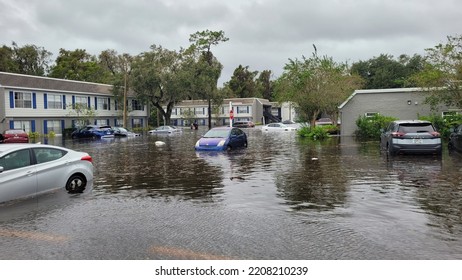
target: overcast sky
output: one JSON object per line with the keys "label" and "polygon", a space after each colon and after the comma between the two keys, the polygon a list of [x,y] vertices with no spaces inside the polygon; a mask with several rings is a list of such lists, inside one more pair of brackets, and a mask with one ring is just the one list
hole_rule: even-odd
{"label": "overcast sky", "polygon": [[462,33],[462,1],[458,0],[249,0],[140,0],[114,1],[89,0],[0,0],[0,45],[10,46],[13,41],[20,45],[33,44],[57,55],[61,47],[67,50],[84,49],[94,56],[107,49],[113,49],[120,53],[138,54],[147,50],[154,44],[177,50],[181,47],[188,47],[190,34],[208,29],[215,31],[223,30],[230,40],[214,47],[212,51],[224,67],[220,83],[228,81],[237,65],[249,66],[252,71],[272,70],[275,79],[279,76],[288,60],[312,55],[314,43],[319,54],[332,57],[337,61],[347,61],[351,63],[361,60],[367,60],[382,54],[389,54],[397,57],[401,54],[424,54],[426,49],[445,42],[448,35],[459,37]]}

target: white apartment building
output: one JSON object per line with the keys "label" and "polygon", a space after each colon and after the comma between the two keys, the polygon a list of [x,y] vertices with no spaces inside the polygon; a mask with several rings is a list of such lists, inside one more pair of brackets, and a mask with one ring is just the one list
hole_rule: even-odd
{"label": "white apartment building", "polygon": [[[8,129],[23,129],[27,132],[37,132],[41,134],[47,134],[52,131],[59,136],[65,129],[90,124],[118,126],[122,125],[123,106],[114,97],[111,91],[112,85],[110,85],[34,76],[0,72],[0,133]],[[149,114],[147,107],[138,103],[136,99],[129,96],[128,101],[129,112],[127,124],[131,129],[137,127],[146,127]],[[79,108],[88,108],[92,113],[92,117],[83,125],[82,120],[82,112]]]}

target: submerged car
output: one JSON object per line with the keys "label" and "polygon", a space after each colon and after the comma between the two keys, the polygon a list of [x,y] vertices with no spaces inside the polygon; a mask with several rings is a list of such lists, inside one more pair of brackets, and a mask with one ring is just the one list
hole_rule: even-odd
{"label": "submerged car", "polygon": [[197,151],[216,151],[229,150],[241,147],[247,147],[248,144],[247,139],[247,135],[242,130],[238,128],[228,127],[217,127],[210,130],[200,139],[196,142],[195,149]]}
{"label": "submerged car", "polygon": [[255,127],[255,124],[251,121],[235,121],[237,122],[233,122],[233,127],[244,128],[250,128]]}
{"label": "submerged car", "polygon": [[147,132],[150,134],[168,134],[181,132],[182,130],[174,126],[161,126]]}
{"label": "submerged car", "polygon": [[462,125],[460,125],[456,128],[455,129],[451,129],[451,133],[449,137],[448,148],[451,150],[457,150],[458,152],[462,152]]}
{"label": "submerged car", "polygon": [[89,125],[84,128],[74,131],[71,135],[72,139],[81,138],[92,138],[96,139],[101,138],[113,138],[114,136],[114,132],[111,126],[105,126]]}
{"label": "submerged car", "polygon": [[23,130],[17,129],[9,129],[11,130],[7,130],[2,134],[4,135],[0,135],[0,143],[27,143],[29,142],[29,138],[27,133]]}
{"label": "submerged car", "polygon": [[93,167],[92,158],[88,153],[75,151],[70,149],[50,145],[34,144],[4,144],[0,146],[0,203],[13,200],[31,197],[58,189],[63,189],[70,193],[81,193],[93,183]]}
{"label": "submerged car", "polygon": [[298,129],[295,127],[291,126],[281,123],[270,123],[270,124],[263,126],[262,125],[262,130],[265,131],[295,131]]}
{"label": "submerged car", "polygon": [[382,131],[381,138],[381,149],[386,151],[391,155],[395,155],[401,153],[415,153],[436,154],[440,155],[442,151],[442,145],[440,133],[436,131],[432,123],[428,121],[412,120],[402,120],[398,121],[393,121],[386,130]]}
{"label": "submerged car", "polygon": [[136,137],[141,135],[138,133],[133,132],[121,127],[117,127],[113,128],[115,138],[116,137]]}

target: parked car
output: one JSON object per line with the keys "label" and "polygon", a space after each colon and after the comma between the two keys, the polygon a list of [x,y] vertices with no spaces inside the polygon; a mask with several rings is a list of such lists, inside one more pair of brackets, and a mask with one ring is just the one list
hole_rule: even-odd
{"label": "parked car", "polygon": [[233,127],[244,128],[250,128],[255,127],[255,124],[251,121],[235,121],[237,122],[233,122]]}
{"label": "parked car", "polygon": [[177,126],[161,126],[147,132],[150,134],[154,134],[165,133],[169,134],[171,133],[175,133],[182,132],[182,130],[181,129],[176,127]]}
{"label": "parked car", "polygon": [[9,130],[6,130],[0,137],[0,143],[27,143],[29,142],[29,138],[27,133],[23,130],[17,129],[13,129]]}
{"label": "parked car", "polygon": [[441,154],[442,148],[441,136],[435,129],[431,122],[427,121],[411,120],[401,120],[399,121],[395,121],[390,124],[387,129],[382,132],[381,137],[381,148],[387,151],[391,156],[399,153],[418,153]]}
{"label": "parked car", "polygon": [[270,124],[263,126],[262,125],[262,130],[265,131],[295,131],[298,129],[295,127],[291,126],[281,123],[270,123]]}
{"label": "parked car", "polygon": [[247,140],[247,136],[244,131],[238,128],[226,127],[217,127],[210,130],[200,139],[196,142],[195,149],[197,151],[212,151],[229,150],[234,149],[240,147],[247,147],[248,143]]}
{"label": "parked car", "polygon": [[105,126],[89,125],[84,128],[74,131],[71,135],[73,139],[78,138],[113,138],[114,136],[114,132],[111,126]]}
{"label": "parked car", "polygon": [[114,127],[113,129],[115,138],[116,137],[136,137],[141,135],[141,134],[130,131],[122,127]]}
{"label": "parked car", "polygon": [[315,126],[332,125],[335,123],[331,120],[333,119],[327,118],[321,118],[315,121]]}
{"label": "parked car", "polygon": [[31,197],[58,189],[64,189],[70,193],[80,193],[92,185],[93,179],[93,169],[92,158],[89,154],[51,145],[33,144],[4,144],[0,146],[0,203],[12,200]]}
{"label": "parked car", "polygon": [[451,129],[451,133],[449,137],[448,148],[451,150],[457,150],[458,152],[462,152],[462,125],[460,125],[456,128],[455,129]]}

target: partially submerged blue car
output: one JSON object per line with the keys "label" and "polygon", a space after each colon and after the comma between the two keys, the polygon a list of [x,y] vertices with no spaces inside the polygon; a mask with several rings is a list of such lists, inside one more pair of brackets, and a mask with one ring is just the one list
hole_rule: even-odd
{"label": "partially submerged blue car", "polygon": [[110,127],[112,126],[105,126],[89,125],[84,128],[74,131],[71,135],[73,139],[79,138],[92,138],[96,139],[107,138],[114,138],[114,130]]}
{"label": "partially submerged blue car", "polygon": [[240,147],[247,147],[248,143],[247,140],[247,136],[241,129],[233,127],[217,127],[210,130],[200,139],[196,142],[195,149],[197,151],[218,151],[229,150],[234,149]]}

